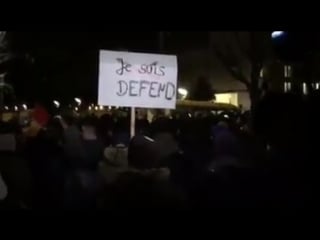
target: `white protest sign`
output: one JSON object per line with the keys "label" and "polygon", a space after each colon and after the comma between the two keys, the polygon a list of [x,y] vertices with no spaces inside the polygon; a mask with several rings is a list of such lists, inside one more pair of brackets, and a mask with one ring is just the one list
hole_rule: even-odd
{"label": "white protest sign", "polygon": [[101,50],[100,52],[99,81],[98,104],[103,105],[129,107],[154,108],[161,108],[174,109],[176,105],[177,77],[177,57],[172,55],[148,54],[143,53],[121,52]]}

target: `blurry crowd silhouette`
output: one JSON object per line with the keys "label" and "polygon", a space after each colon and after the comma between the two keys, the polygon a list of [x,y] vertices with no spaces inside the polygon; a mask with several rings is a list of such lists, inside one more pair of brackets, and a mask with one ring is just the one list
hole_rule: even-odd
{"label": "blurry crowd silhouette", "polygon": [[21,127],[17,121],[1,123],[0,150],[0,209],[89,209],[120,210],[136,208],[153,208],[198,209],[243,207],[250,208],[262,207],[273,208],[298,208],[312,206],[316,202],[318,168],[319,104],[320,94],[315,92],[306,96],[270,93],[265,95],[252,114],[224,115],[215,116],[209,113],[198,114],[191,117],[187,114],[174,114],[169,117],[157,116],[150,124],[146,118],[136,119],[136,136],[130,140],[130,118],[106,114],[100,117],[90,116],[76,118],[69,113],[39,121],[33,120],[28,127]]}

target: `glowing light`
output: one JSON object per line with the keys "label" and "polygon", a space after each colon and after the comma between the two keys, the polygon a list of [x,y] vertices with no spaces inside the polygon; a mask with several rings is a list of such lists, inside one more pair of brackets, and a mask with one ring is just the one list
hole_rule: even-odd
{"label": "glowing light", "polygon": [[99,110],[103,110],[104,108],[104,107],[100,105],[99,108]]}
{"label": "glowing light", "polygon": [[145,139],[151,142],[155,142],[153,141],[155,140],[147,136],[143,136]]}
{"label": "glowing light", "polygon": [[187,90],[183,88],[179,88],[178,91],[179,95],[180,94],[184,97],[186,97],[188,93],[188,91]]}
{"label": "glowing light", "polygon": [[223,116],[224,118],[228,118],[230,117],[226,114],[224,114]]}
{"label": "glowing light", "polygon": [[271,37],[274,39],[279,37],[283,35],[284,33],[284,31],[275,31],[271,33]]}
{"label": "glowing light", "polygon": [[113,108],[110,106],[108,106],[108,109],[111,110]]}
{"label": "glowing light", "polygon": [[53,102],[56,108],[59,108],[60,107],[60,103],[56,100],[53,101]]}
{"label": "glowing light", "polygon": [[92,109],[91,105],[90,107],[89,105],[88,110],[91,111]]}
{"label": "glowing light", "polygon": [[78,111],[79,110],[78,107],[75,107],[75,111]]}
{"label": "glowing light", "polygon": [[191,118],[193,116],[189,113],[188,112],[188,117]]}
{"label": "glowing light", "polygon": [[304,81],[303,86],[303,94],[306,95],[307,95],[308,91],[307,93],[307,85]]}
{"label": "glowing light", "polygon": [[284,82],[284,92],[292,91],[291,90],[291,82]]}
{"label": "glowing light", "polygon": [[14,111],[18,111],[18,106],[14,106]]}
{"label": "glowing light", "polygon": [[97,111],[99,109],[98,106],[96,106],[93,108]]}
{"label": "glowing light", "polygon": [[80,98],[74,98],[75,102],[79,105],[77,106],[80,106],[82,102]]}
{"label": "glowing light", "polygon": [[22,104],[22,108],[25,110],[27,110],[27,105],[26,104]]}
{"label": "glowing light", "polygon": [[5,110],[9,110],[8,106],[5,106],[4,108]]}
{"label": "glowing light", "polygon": [[217,93],[219,94],[215,94],[215,102],[218,103],[223,103],[232,104],[236,106],[238,106],[239,102],[238,101],[238,93]]}

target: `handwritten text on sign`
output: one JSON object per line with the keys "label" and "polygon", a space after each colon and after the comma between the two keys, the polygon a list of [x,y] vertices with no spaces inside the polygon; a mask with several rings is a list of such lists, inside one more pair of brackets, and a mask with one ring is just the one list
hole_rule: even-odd
{"label": "handwritten text on sign", "polygon": [[104,105],[118,106],[135,107],[158,108],[175,108],[176,100],[177,70],[177,61],[176,56],[167,55],[134,53],[126,52],[100,51],[99,87],[99,104]]}

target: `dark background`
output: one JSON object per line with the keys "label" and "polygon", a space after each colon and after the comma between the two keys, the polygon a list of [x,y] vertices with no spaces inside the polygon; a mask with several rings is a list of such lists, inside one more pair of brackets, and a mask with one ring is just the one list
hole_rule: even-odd
{"label": "dark background", "polygon": [[[62,32],[8,32],[9,47],[16,57],[8,66],[8,73],[6,81],[10,82],[14,87],[17,97],[22,100],[28,102],[39,101],[52,101],[52,99],[58,99],[63,102],[68,102],[75,97],[78,96],[89,102],[95,102],[97,97],[98,69],[98,57],[99,49],[124,50],[142,52],[160,52],[159,33],[155,31],[147,32]],[[285,61],[305,61],[306,53],[312,52],[319,39],[317,33],[311,32],[288,32],[281,38],[274,40],[274,44],[278,57]],[[189,49],[205,48],[209,43],[208,32],[188,32],[166,32],[164,36],[165,39],[162,51],[163,53],[178,54]]]}

